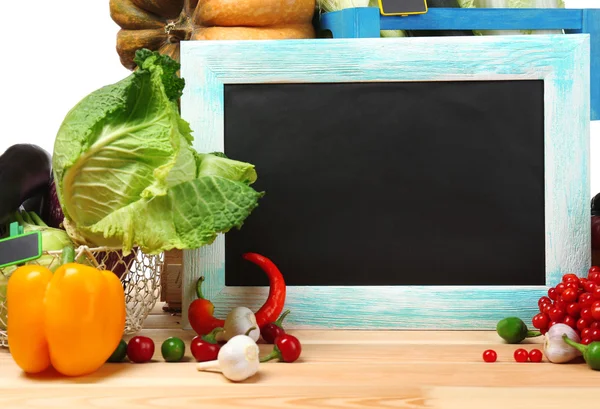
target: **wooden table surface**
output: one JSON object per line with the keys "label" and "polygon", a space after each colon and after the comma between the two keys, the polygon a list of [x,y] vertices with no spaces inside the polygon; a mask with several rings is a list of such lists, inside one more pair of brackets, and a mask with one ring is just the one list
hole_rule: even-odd
{"label": "wooden table surface", "polygon": [[[294,363],[269,362],[262,364],[257,375],[241,383],[230,382],[217,372],[198,372],[189,352],[189,342],[195,334],[179,329],[179,316],[173,316],[158,309],[146,320],[146,328],[140,333],[152,338],[157,346],[153,361],[145,364],[122,363],[105,365],[93,375],[77,378],[65,378],[50,374],[42,376],[27,376],[15,365],[6,349],[0,349],[0,408],[121,408],[274,408],[353,408],[518,409],[565,409],[572,406],[593,408],[598,406],[600,387],[600,373],[590,369],[582,362],[569,364],[533,363],[516,363],[512,353],[518,347],[542,349],[541,339],[530,340],[519,346],[503,344],[495,332],[369,331],[290,331],[303,342],[303,352],[300,360]],[[178,336],[186,342],[185,362],[165,363],[160,354],[160,343],[169,336]],[[498,352],[498,361],[491,363],[482,362],[482,351],[491,347]],[[261,344],[261,353],[266,354],[272,346]]]}

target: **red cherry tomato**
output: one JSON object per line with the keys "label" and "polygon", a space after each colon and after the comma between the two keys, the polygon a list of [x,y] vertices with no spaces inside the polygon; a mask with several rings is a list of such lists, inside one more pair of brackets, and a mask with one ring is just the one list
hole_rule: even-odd
{"label": "red cherry tomato", "polygon": [[525,349],[521,348],[514,350],[514,357],[515,361],[520,362],[526,362],[528,359],[528,353]]}
{"label": "red cherry tomato", "polygon": [[155,349],[155,345],[152,339],[148,337],[142,336],[136,336],[131,338],[127,346],[127,355],[130,360],[135,363],[143,363],[147,362],[151,360],[154,354]]}
{"label": "red cherry tomato", "polygon": [[489,349],[484,351],[482,356],[484,361],[489,363],[494,362],[497,360],[497,353],[493,350]]}
{"label": "red cherry tomato", "polygon": [[563,318],[563,324],[567,325],[574,329],[577,327],[577,322],[578,320],[571,316],[568,315]]}
{"label": "red cherry tomato", "polygon": [[569,315],[575,318],[578,318],[580,313],[581,308],[579,304],[577,303],[570,303],[572,304],[568,304],[566,310]]}
{"label": "red cherry tomato", "polygon": [[594,301],[590,307],[590,311],[593,319],[596,320],[600,320],[600,300],[596,301]]}
{"label": "red cherry tomato", "polygon": [[538,307],[540,308],[540,312],[541,310],[545,304],[551,303],[552,301],[549,297],[545,296],[542,296],[538,301]]}
{"label": "red cherry tomato", "polygon": [[571,303],[577,300],[578,296],[578,292],[576,288],[566,288],[564,292],[562,293],[561,298],[561,299],[567,303]]}
{"label": "red cherry tomato", "polygon": [[565,315],[565,311],[560,308],[556,307],[553,308],[548,312],[549,318],[553,321],[562,321]]}
{"label": "red cherry tomato", "polygon": [[541,362],[543,357],[543,353],[538,349],[533,349],[528,353],[528,357],[531,362]]}
{"label": "red cherry tomato", "polygon": [[580,313],[580,317],[590,322],[594,321],[593,320],[593,317],[591,313],[591,309],[588,307],[583,308],[583,305]]}
{"label": "red cherry tomato", "polygon": [[563,275],[562,280],[563,283],[574,282],[579,283],[579,278],[577,275],[570,273],[571,274],[567,274]]}
{"label": "red cherry tomato", "polygon": [[594,282],[590,281],[586,281],[584,285],[583,286],[586,292],[591,293],[593,293],[597,286]]}
{"label": "red cherry tomato", "polygon": [[585,307],[590,307],[594,300],[593,297],[594,296],[590,293],[584,293],[579,296],[579,300],[578,301],[582,308]]}
{"label": "red cherry tomato", "polygon": [[206,340],[201,336],[198,335],[193,338],[190,345],[190,350],[193,356],[198,362],[202,362],[216,360],[218,356],[218,353],[221,347],[219,343],[212,343]]}
{"label": "red cherry tomato", "polygon": [[540,329],[544,329],[548,327],[550,320],[548,316],[546,314],[542,313],[537,313],[532,319],[532,324],[534,328]]}
{"label": "red cherry tomato", "polygon": [[579,331],[583,331],[588,328],[589,324],[589,321],[582,318],[580,318],[577,322],[576,326]]}
{"label": "red cherry tomato", "polygon": [[580,342],[581,344],[586,345],[590,344],[592,341],[592,339],[588,337],[584,337],[586,338],[582,338]]}

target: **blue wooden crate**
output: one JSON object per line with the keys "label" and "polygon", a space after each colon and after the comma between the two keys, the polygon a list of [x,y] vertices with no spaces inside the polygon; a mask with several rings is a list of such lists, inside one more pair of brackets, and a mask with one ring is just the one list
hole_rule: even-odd
{"label": "blue wooden crate", "polygon": [[511,9],[495,8],[473,9],[449,8],[430,8],[426,14],[403,16],[383,16],[377,7],[359,7],[321,14],[319,24],[321,30],[329,30],[335,38],[380,38],[380,30],[564,30],[568,34],[590,34],[590,94],[591,120],[600,120],[600,9]]}

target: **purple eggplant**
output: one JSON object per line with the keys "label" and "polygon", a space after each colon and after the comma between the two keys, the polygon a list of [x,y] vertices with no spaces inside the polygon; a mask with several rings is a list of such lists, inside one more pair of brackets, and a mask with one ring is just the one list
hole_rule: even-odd
{"label": "purple eggplant", "polygon": [[36,197],[43,197],[48,190],[52,172],[52,164],[51,155],[41,147],[33,144],[15,144],[7,149],[0,157],[0,223],[5,223],[11,214],[18,210],[26,202],[30,200],[29,204],[34,207],[41,204],[35,202]]}

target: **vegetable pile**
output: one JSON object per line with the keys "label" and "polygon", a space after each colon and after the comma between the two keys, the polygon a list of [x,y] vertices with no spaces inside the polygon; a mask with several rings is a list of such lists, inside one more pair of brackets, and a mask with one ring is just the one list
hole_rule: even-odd
{"label": "vegetable pile", "polygon": [[86,96],[67,113],[56,137],[52,162],[57,194],[64,214],[64,226],[71,239],[78,244],[121,248],[124,255],[128,255],[135,246],[147,254],[157,254],[165,250],[197,248],[212,243],[218,234],[240,227],[265,193],[256,191],[250,186],[257,178],[254,165],[229,159],[223,153],[199,153],[192,146],[193,139],[189,124],[181,118],[178,108],[178,99],[182,94],[185,82],[176,75],[181,65],[169,57],[146,49],[136,51],[135,62],[138,69],[119,82],[99,89]]}
{"label": "vegetable pile", "polygon": [[[514,351],[514,359],[518,362],[524,362],[528,360],[535,362],[540,362],[544,355],[549,362],[556,363],[568,363],[579,357],[583,356],[589,367],[596,370],[600,370],[600,266],[592,266],[588,271],[587,277],[580,277],[575,274],[565,274],[557,285],[548,289],[547,296],[542,296],[538,301],[539,312],[532,319],[532,325],[537,330],[529,330],[524,322],[518,317],[507,317],[498,322],[496,330],[498,335],[509,344],[518,344],[527,338],[533,337],[544,336],[544,354],[537,350],[526,351],[523,347]],[[482,357],[487,362],[493,362],[498,358],[494,350],[485,350]]]}

